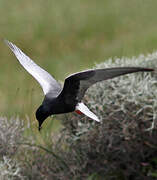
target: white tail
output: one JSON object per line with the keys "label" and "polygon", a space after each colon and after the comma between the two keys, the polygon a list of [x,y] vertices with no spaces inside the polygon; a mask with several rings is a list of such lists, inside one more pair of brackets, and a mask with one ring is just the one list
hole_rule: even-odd
{"label": "white tail", "polygon": [[100,122],[100,121],[96,115],[88,109],[87,105],[86,107],[84,103],[78,103],[76,107],[77,108],[75,109],[80,111],[87,116],[94,120],[98,122]]}

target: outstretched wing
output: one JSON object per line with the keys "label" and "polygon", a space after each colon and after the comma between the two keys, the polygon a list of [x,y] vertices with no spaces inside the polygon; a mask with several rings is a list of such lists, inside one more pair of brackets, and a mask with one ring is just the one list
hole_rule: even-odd
{"label": "outstretched wing", "polygon": [[45,95],[50,93],[52,97],[57,97],[60,92],[62,88],[61,87],[59,83],[47,72],[36,64],[25,54],[15,45],[12,43],[6,40],[5,41],[5,42],[15,55],[18,60],[23,67],[38,81],[42,88]]}
{"label": "outstretched wing", "polygon": [[65,80],[63,89],[60,95],[63,99],[64,98],[65,103],[70,104],[76,104],[81,101],[87,89],[92,85],[100,81],[101,81],[113,78],[119,76],[131,73],[142,71],[153,71],[153,69],[144,68],[140,67],[118,67],[114,68],[100,69],[93,70],[89,70],[77,73],[74,74],[66,78]]}

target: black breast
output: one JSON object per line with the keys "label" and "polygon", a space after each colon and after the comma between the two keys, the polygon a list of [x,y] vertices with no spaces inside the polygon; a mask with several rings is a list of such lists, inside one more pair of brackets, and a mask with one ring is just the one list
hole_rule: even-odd
{"label": "black breast", "polygon": [[59,96],[55,98],[45,97],[45,98],[42,104],[45,112],[46,112],[50,115],[48,116],[55,114],[59,114],[71,112],[75,110],[75,105],[73,104],[66,104],[66,103],[63,98],[62,98]]}

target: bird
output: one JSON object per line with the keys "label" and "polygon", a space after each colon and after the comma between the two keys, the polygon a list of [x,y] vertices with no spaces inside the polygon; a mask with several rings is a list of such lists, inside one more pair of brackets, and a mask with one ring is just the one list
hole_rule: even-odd
{"label": "bird", "polygon": [[100,122],[99,118],[84,104],[82,100],[87,89],[94,84],[101,81],[111,79],[123,75],[136,72],[143,71],[154,71],[150,68],[140,67],[117,67],[97,69],[91,69],[80,72],[75,73],[70,75],[65,79],[63,87],[46,71],[39,66],[14,44],[6,39],[5,42],[14,54],[18,60],[21,65],[36,79],[41,86],[44,94],[44,98],[42,103],[36,111],[36,118],[38,121],[38,130],[40,131],[43,123],[45,119],[52,115],[57,114],[69,113],[74,111],[79,114],[83,114],[96,121]]}

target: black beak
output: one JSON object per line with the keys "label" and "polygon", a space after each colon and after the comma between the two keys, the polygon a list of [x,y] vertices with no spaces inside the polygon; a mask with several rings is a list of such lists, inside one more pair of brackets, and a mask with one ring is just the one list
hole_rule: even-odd
{"label": "black beak", "polygon": [[41,127],[42,123],[40,121],[39,123],[38,130],[40,131],[42,129],[42,125]]}
{"label": "black beak", "polygon": [[42,127],[40,125],[38,128],[39,132],[40,131]]}

